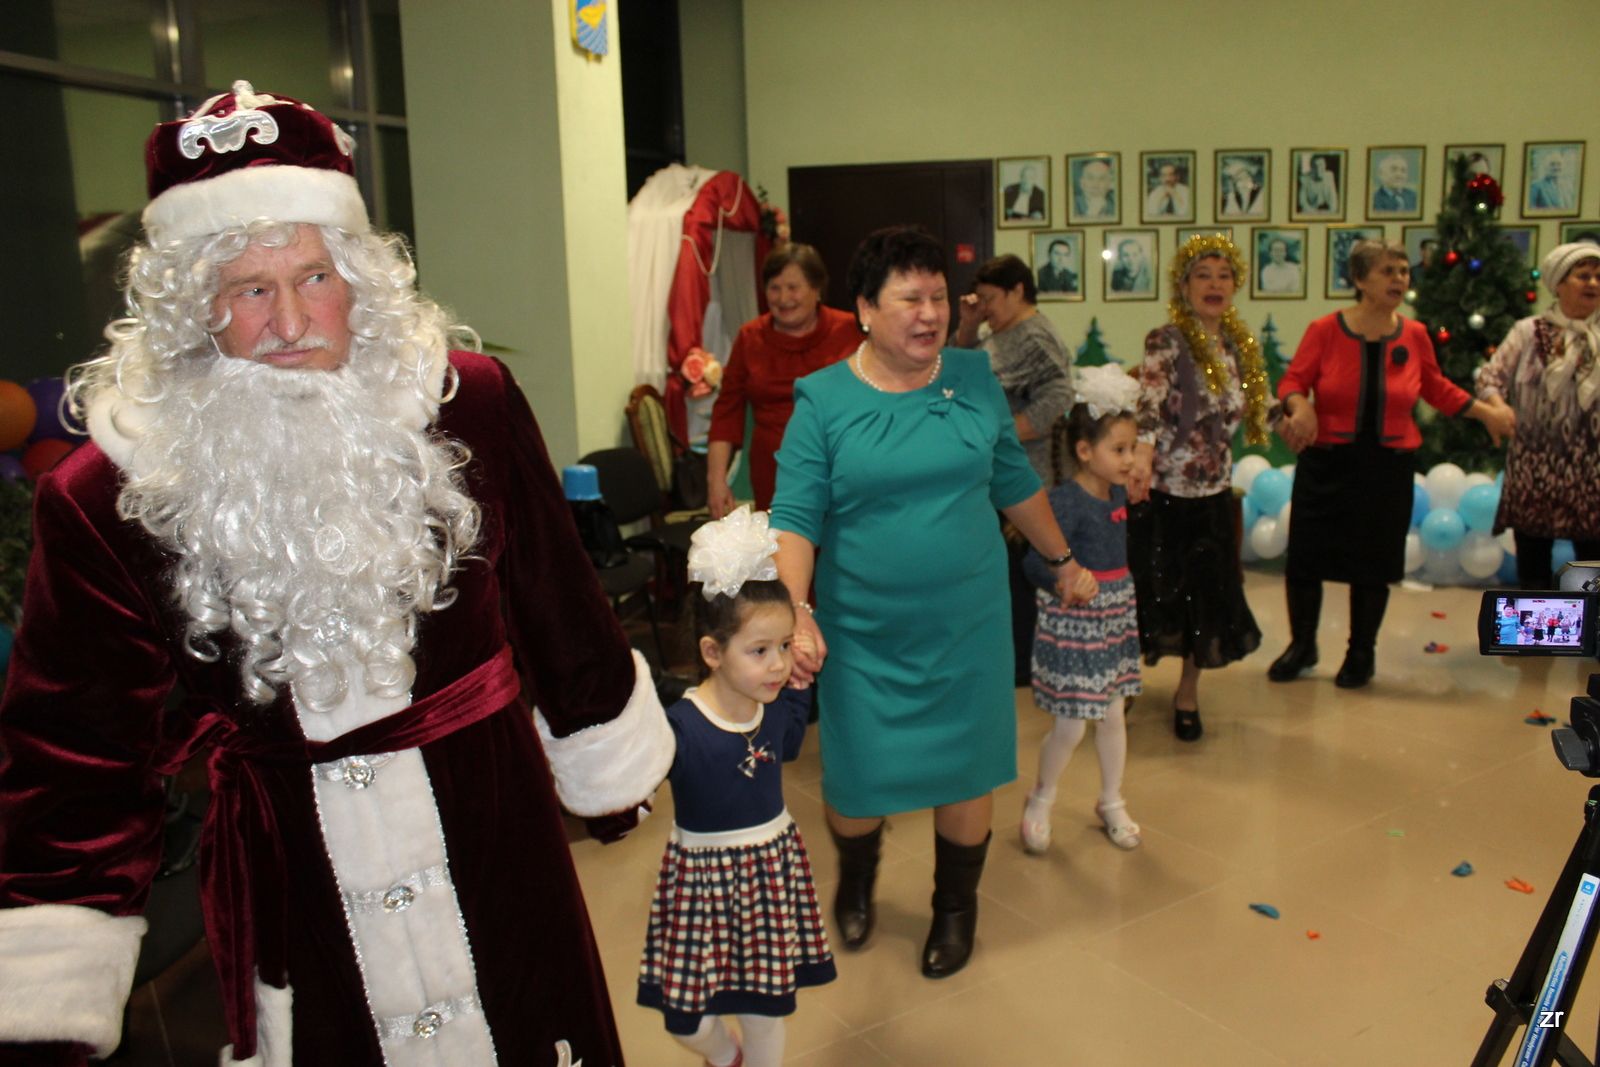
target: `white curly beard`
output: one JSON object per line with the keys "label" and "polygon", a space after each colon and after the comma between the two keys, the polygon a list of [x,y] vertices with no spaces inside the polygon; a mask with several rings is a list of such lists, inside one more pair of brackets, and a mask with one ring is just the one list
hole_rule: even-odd
{"label": "white curly beard", "polygon": [[200,357],[179,370],[137,441],[119,507],[179,556],[173,591],[190,620],[186,637],[191,652],[208,660],[218,654],[214,635],[231,629],[244,647],[240,670],[246,693],[256,703],[268,703],[289,683],[297,703],[313,711],[329,711],[346,697],[350,667],[359,666],[369,693],[391,697],[408,694],[416,671],[411,655],[419,613],[448,606],[450,572],[476,535],[477,512],[458,475],[465,450],[397,418],[417,387],[348,365],[335,371],[287,370],[238,359]]}

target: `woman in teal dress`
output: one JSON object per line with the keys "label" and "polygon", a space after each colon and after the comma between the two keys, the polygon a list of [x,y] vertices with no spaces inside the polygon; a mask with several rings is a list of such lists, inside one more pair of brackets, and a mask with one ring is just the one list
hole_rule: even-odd
{"label": "woman in teal dress", "polygon": [[[779,533],[778,571],[797,604],[796,674],[818,673],[826,815],[840,854],[841,877],[834,909],[842,941],[853,949],[865,944],[873,923],[872,898],[884,815],[934,808],[936,859],[933,925],[923,952],[922,972],[931,978],[956,973],[969,959],[976,922],[976,892],[986,854],[992,811],[991,791],[1016,775],[1016,729],[1006,554],[993,512],[998,507],[1056,569],[1063,599],[1088,600],[1096,591],[1093,576],[1076,566],[1018,438],[1005,396],[983,353],[944,348],[950,313],[942,247],[922,230],[897,226],[866,238],[849,266],[848,283],[868,338],[850,358],[796,382],[796,408],[781,445],[771,524]],[[817,604],[806,603],[814,580]]]}

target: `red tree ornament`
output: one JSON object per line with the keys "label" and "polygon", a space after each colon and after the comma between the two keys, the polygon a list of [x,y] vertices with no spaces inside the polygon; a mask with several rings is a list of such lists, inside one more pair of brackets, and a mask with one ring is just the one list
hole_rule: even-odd
{"label": "red tree ornament", "polygon": [[1436,332],[1436,339],[1441,345],[1449,343],[1452,335],[1447,328],[1440,326]]}
{"label": "red tree ornament", "polygon": [[1446,252],[1444,256],[1444,263],[1448,266],[1454,267],[1459,261],[1460,257],[1458,252],[1452,249]]}
{"label": "red tree ornament", "polygon": [[1537,291],[1530,289],[1525,294],[1527,302],[1531,304],[1536,302],[1538,298]]}
{"label": "red tree ornament", "polygon": [[1466,187],[1468,201],[1476,205],[1481,204],[1490,209],[1497,208],[1503,204],[1504,198],[1498,182],[1491,176],[1486,174],[1478,174],[1469,180]]}

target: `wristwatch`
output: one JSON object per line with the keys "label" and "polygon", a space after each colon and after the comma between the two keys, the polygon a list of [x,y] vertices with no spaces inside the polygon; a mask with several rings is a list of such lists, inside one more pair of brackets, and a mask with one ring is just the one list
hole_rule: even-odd
{"label": "wristwatch", "polygon": [[1061,567],[1072,561],[1073,556],[1069,548],[1066,553],[1060,556],[1046,559],[1045,562],[1047,566],[1053,569]]}

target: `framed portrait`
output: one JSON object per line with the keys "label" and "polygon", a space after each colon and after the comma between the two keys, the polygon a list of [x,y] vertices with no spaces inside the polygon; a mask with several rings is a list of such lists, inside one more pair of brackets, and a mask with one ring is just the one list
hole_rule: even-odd
{"label": "framed portrait", "polygon": [[1600,221],[1563,222],[1560,226],[1560,243],[1567,243],[1585,241],[1600,244]]}
{"label": "framed portrait", "polygon": [[1444,172],[1441,191],[1441,205],[1448,199],[1456,161],[1464,157],[1468,160],[1468,177],[1478,174],[1487,174],[1503,186],[1505,146],[1501,144],[1482,144],[1478,145],[1446,145],[1444,149]]}
{"label": "framed portrait", "polygon": [[1370,219],[1419,219],[1423,216],[1422,195],[1426,149],[1421,146],[1379,146],[1368,148],[1367,204],[1366,217]]}
{"label": "framed portrait", "polygon": [[1251,297],[1261,299],[1304,299],[1306,295],[1306,269],[1309,247],[1309,231],[1307,227],[1251,227],[1251,247],[1254,266],[1251,276]]}
{"label": "framed portrait", "polygon": [[1015,157],[996,160],[997,228],[1018,228],[1048,226],[1051,221],[1051,203],[1050,156],[1035,157]]}
{"label": "framed portrait", "polygon": [[1104,245],[1101,254],[1104,260],[1103,296],[1106,301],[1157,300],[1157,278],[1159,267],[1158,231],[1151,229],[1109,229],[1104,232]]}
{"label": "framed portrait", "polygon": [[1056,231],[1035,231],[1029,235],[1032,255],[1031,264],[1035,274],[1038,299],[1042,301],[1084,301],[1085,234],[1083,230],[1072,229]]}
{"label": "framed portrait", "polygon": [[1218,221],[1265,220],[1269,217],[1270,167],[1271,152],[1267,149],[1228,149],[1215,152],[1215,188],[1216,192],[1215,217]]}
{"label": "framed portrait", "polygon": [[1141,221],[1145,223],[1193,222],[1196,217],[1193,198],[1195,153],[1191,151],[1164,151],[1160,152],[1140,152],[1140,170],[1142,177]]}
{"label": "framed portrait", "polygon": [[1439,254],[1439,245],[1436,228],[1431,225],[1409,225],[1402,227],[1402,241],[1406,248],[1413,284],[1420,277],[1425,269],[1433,263]]}
{"label": "framed portrait", "polygon": [[1290,153],[1291,168],[1289,216],[1292,221],[1322,220],[1329,221],[1344,221],[1346,214],[1347,171],[1348,151],[1341,148],[1295,148]]}
{"label": "framed portrait", "polygon": [[1199,235],[1207,236],[1220,235],[1231,241],[1233,240],[1233,227],[1222,225],[1214,225],[1212,226],[1178,227],[1176,231],[1177,246],[1181,247],[1192,237]]}
{"label": "framed portrait", "polygon": [[1579,213],[1579,193],[1582,187],[1585,143],[1580,141],[1560,142],[1529,142],[1524,149],[1522,218],[1576,217]]}
{"label": "framed portrait", "polygon": [[[1522,256],[1523,263],[1531,269],[1537,265],[1539,250],[1539,227],[1535,225],[1502,226],[1501,231],[1505,239],[1514,245]],[[1600,225],[1596,225],[1596,232],[1589,238],[1600,245]]]}
{"label": "framed portrait", "polygon": [[1095,152],[1066,155],[1068,225],[1093,224],[1120,224],[1122,216],[1120,195],[1121,181],[1119,152]]}
{"label": "framed portrait", "polygon": [[1355,287],[1348,274],[1348,262],[1351,249],[1360,241],[1368,239],[1381,240],[1385,237],[1384,226],[1360,225],[1348,225],[1327,227],[1326,272],[1326,296],[1330,299],[1346,298],[1355,296]]}

